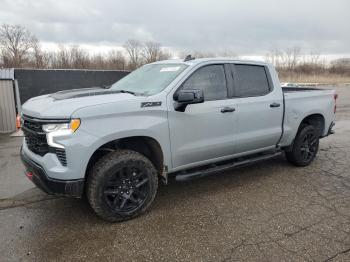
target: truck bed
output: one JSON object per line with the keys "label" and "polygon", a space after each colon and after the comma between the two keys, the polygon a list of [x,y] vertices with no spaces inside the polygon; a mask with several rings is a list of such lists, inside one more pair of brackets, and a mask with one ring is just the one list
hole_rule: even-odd
{"label": "truck bed", "polygon": [[287,145],[291,144],[295,136],[298,129],[300,123],[303,119],[305,115],[320,114],[324,116],[325,123],[324,124],[324,131],[323,136],[327,132],[330,125],[334,118],[334,108],[335,102],[334,97],[335,91],[330,89],[326,89],[305,87],[282,87],[285,102],[284,121],[284,133],[281,142],[282,145]]}

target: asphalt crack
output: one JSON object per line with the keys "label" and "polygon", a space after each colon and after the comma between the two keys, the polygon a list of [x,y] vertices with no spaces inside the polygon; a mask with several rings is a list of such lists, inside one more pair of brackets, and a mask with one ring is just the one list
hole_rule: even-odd
{"label": "asphalt crack", "polygon": [[330,257],[323,261],[325,262],[330,261],[337,257],[339,255],[345,254],[350,252],[350,248],[349,247],[348,249],[341,251],[337,253],[331,257]]}

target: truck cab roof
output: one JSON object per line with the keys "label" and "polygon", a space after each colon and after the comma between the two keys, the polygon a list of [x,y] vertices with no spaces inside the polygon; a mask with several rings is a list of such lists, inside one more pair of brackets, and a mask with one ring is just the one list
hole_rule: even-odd
{"label": "truck cab roof", "polygon": [[264,65],[268,65],[268,62],[249,60],[242,60],[224,57],[218,57],[216,58],[200,58],[196,59],[196,58],[186,61],[182,59],[174,59],[158,61],[151,64],[185,64],[191,66],[197,65],[198,64],[211,62],[226,63],[234,63],[245,64]]}

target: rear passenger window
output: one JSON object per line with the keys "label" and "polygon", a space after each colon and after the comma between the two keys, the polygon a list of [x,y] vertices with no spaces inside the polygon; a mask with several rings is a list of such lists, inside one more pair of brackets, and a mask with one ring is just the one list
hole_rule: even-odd
{"label": "rear passenger window", "polygon": [[183,89],[198,89],[203,90],[205,101],[212,100],[216,100],[223,99],[227,98],[227,91],[225,74],[223,65],[208,65],[210,66],[205,66],[201,68],[196,71],[187,79],[183,85]]}
{"label": "rear passenger window", "polygon": [[238,87],[236,87],[236,92],[235,96],[242,97],[260,96],[266,94],[270,91],[267,77],[265,67],[261,66],[249,65],[234,65],[237,73]]}

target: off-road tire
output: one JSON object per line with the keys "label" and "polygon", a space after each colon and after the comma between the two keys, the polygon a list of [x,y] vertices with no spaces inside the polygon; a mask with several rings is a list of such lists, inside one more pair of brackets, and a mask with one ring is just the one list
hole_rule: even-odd
{"label": "off-road tire", "polygon": [[[106,221],[117,222],[128,220],[136,217],[142,214],[149,209],[156,195],[158,186],[158,177],[156,169],[150,160],[143,155],[137,152],[129,150],[116,150],[106,155],[102,158],[94,165],[90,174],[87,180],[87,186],[86,193],[89,204],[97,215]],[[125,172],[117,170],[123,170],[129,168],[133,168],[134,165],[142,169],[143,176],[148,178],[147,187],[149,190],[141,206],[135,210],[128,212],[115,211],[110,205],[110,201],[106,200],[106,183],[110,183],[110,179],[114,179],[116,172]]]}
{"label": "off-road tire", "polygon": [[[289,162],[296,166],[306,166],[310,164],[314,159],[317,154],[319,146],[319,132],[314,126],[310,125],[305,125],[300,128],[297,134],[293,144],[292,151],[285,151],[286,158]],[[309,147],[305,148],[307,137],[313,137],[312,141],[310,141],[314,143],[311,146],[309,142]],[[308,157],[305,157],[306,152],[308,155]],[[304,150],[308,150],[307,152]]]}

